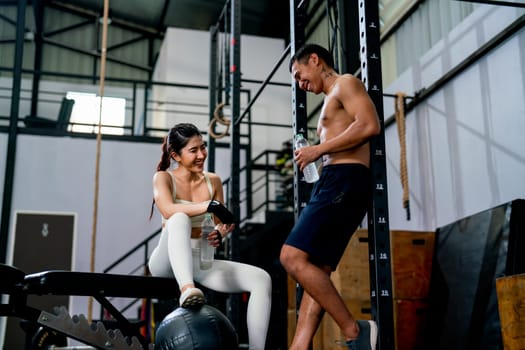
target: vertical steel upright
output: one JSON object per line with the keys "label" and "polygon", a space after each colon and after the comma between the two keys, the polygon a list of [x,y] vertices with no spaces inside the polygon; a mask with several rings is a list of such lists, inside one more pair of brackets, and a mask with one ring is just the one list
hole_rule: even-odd
{"label": "vertical steel upright", "polygon": [[[240,91],[241,87],[240,56],[241,50],[240,46],[241,30],[241,0],[230,0],[231,11],[230,57],[230,74],[231,96],[230,104],[231,108],[232,120],[236,120],[240,118]],[[229,188],[229,199],[228,203],[237,221],[240,217],[240,123],[231,123],[231,142],[230,146],[231,156],[231,172],[230,176],[231,182]],[[232,231],[229,248],[229,256],[231,260],[238,261],[240,257],[239,246],[239,227],[238,222],[233,233]],[[239,322],[240,307],[238,296],[233,295],[229,299],[228,313],[233,324],[238,330]]]}
{"label": "vertical steel upright", "polygon": [[359,22],[358,18],[359,14],[358,9],[354,2],[350,2],[346,0],[337,0],[338,16],[338,26],[340,29],[340,47],[341,45],[340,54],[341,58],[339,67],[341,73],[347,73],[354,74],[358,69],[360,65],[359,44],[356,39],[359,37]]}
{"label": "vertical steel upright", "polygon": [[42,66],[43,36],[44,6],[42,1],[33,1],[33,7],[35,22],[35,29],[34,46],[35,48],[33,70],[34,70],[32,82],[31,97],[31,103],[30,116],[38,116],[38,104],[41,76]]}
{"label": "vertical steel upright", "polygon": [[6,160],[5,175],[0,228],[0,263],[6,263],[7,248],[12,200],[14,179],[16,147],[17,146],[18,124],[21,88],[24,41],[25,31],[25,20],[27,4],[27,0],[18,0],[17,15],[16,37],[12,92],[10,111],[9,132],[8,136]]}
{"label": "vertical steel upright", "polygon": [[361,78],[377,110],[381,125],[381,134],[372,139],[370,144],[371,154],[371,169],[373,177],[374,191],[372,208],[368,211],[368,222],[370,269],[371,297],[372,315],[379,327],[378,350],[394,349],[393,308],[390,246],[386,168],[385,137],[384,126],[382,80],[380,42],[379,7],[378,0],[359,0],[359,14],[361,66]]}
{"label": "vertical steel upright", "polygon": [[[209,122],[213,120],[214,109],[218,102],[217,93],[218,80],[217,77],[218,43],[218,26],[214,25],[210,27],[210,61],[209,84]],[[207,168],[209,172],[215,172],[215,140],[209,132],[208,137],[208,159],[207,157],[208,164]]]}
{"label": "vertical steel upright", "polygon": [[[305,39],[306,13],[306,2],[299,0],[290,0],[290,41],[291,55],[293,56],[297,50],[304,45]],[[301,133],[307,138],[307,121],[306,98],[306,92],[299,88],[297,81],[292,81],[292,124],[294,136]],[[300,179],[300,170],[294,162],[294,213],[296,221],[302,209],[306,204],[309,198],[308,184]]]}
{"label": "vertical steel upright", "polygon": [[[307,20],[306,11],[306,2],[299,0],[290,0],[290,52],[292,57],[305,42],[305,29]],[[302,133],[307,139],[307,124],[308,120],[306,106],[306,92],[300,88],[296,81],[292,80],[292,123],[294,139],[297,134]],[[296,221],[304,207],[308,201],[310,192],[307,183],[301,180],[300,171],[294,161],[294,216]],[[296,292],[296,314],[298,314],[303,293],[302,287],[297,283]]]}

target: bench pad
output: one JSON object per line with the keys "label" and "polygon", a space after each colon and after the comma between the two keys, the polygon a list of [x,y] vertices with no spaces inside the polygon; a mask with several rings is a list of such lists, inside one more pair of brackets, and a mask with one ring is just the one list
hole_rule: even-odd
{"label": "bench pad", "polygon": [[15,291],[19,289],[20,285],[23,281],[26,274],[21,270],[15,267],[8,265],[0,264],[0,277],[1,281],[0,288],[0,293],[10,293]]}
{"label": "bench pad", "polygon": [[24,279],[25,289],[25,293],[44,295],[44,294],[63,295],[92,296],[121,297],[128,298],[177,298],[180,294],[179,288],[175,279],[159,277],[124,275],[101,273],[76,272],[55,270],[26,275]]}

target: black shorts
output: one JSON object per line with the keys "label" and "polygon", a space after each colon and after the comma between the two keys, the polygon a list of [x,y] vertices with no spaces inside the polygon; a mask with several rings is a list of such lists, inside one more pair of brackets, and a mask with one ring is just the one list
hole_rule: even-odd
{"label": "black shorts", "polygon": [[306,252],[313,263],[317,265],[328,265],[335,271],[351,237],[362,221],[371,203],[372,195],[371,174],[369,168],[361,164],[336,164],[323,167],[320,178],[313,187],[310,200],[300,215],[285,243]]}

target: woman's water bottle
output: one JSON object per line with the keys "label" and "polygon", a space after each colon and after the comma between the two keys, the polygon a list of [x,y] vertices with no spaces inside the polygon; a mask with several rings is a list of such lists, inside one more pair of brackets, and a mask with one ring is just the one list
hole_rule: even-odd
{"label": "woman's water bottle", "polygon": [[215,224],[213,218],[211,214],[205,214],[205,217],[201,224],[201,231],[200,254],[200,268],[204,270],[212,267],[213,262],[214,258],[215,248],[209,244],[208,235],[215,230]]}
{"label": "woman's water bottle", "polygon": [[[315,162],[310,163],[304,167],[303,172],[304,177],[306,182],[311,183],[315,182],[319,179],[319,175],[316,167]],[[297,134],[295,140],[295,148],[298,149],[309,145],[308,140],[301,134]]]}

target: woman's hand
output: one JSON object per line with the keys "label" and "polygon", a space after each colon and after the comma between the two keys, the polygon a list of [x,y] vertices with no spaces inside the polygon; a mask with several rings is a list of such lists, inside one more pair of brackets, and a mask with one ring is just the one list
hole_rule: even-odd
{"label": "woman's hand", "polygon": [[221,237],[222,238],[223,238],[229,233],[233,231],[235,227],[235,224],[221,224],[223,223],[215,225],[215,229],[220,233]]}
{"label": "woman's hand", "polygon": [[222,243],[223,238],[228,234],[234,230],[235,226],[235,224],[218,224],[215,226],[215,230],[210,233],[207,238],[210,245],[214,247],[219,247]]}

